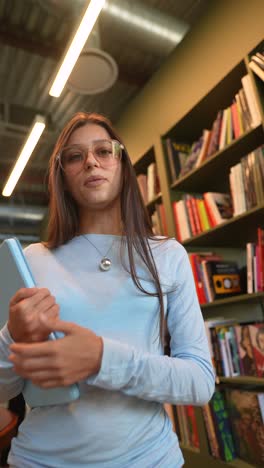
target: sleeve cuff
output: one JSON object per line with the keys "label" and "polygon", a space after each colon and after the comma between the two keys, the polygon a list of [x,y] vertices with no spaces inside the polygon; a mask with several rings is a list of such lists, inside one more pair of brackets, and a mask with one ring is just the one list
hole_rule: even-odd
{"label": "sleeve cuff", "polygon": [[7,322],[1,330],[1,333],[2,337],[7,345],[9,345],[13,343],[14,343],[14,342],[13,338],[12,338],[8,328],[7,324]]}
{"label": "sleeve cuff", "polygon": [[103,341],[103,353],[100,371],[95,375],[90,377],[85,381],[89,384],[109,389],[120,389],[124,384],[126,371],[131,372],[131,367],[134,361],[134,355],[133,348],[115,340],[102,337]]}

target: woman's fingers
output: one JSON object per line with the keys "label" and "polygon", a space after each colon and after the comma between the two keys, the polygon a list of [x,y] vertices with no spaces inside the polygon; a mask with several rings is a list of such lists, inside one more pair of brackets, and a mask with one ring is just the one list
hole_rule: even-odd
{"label": "woman's fingers", "polygon": [[42,314],[54,320],[59,317],[59,307],[56,303],[55,297],[51,295],[50,291],[46,288],[21,288],[13,297],[10,303],[8,326],[9,331],[15,342],[33,342],[47,340],[49,333],[49,327],[44,324],[40,317]]}
{"label": "woman's fingers", "polygon": [[14,306],[15,305],[19,302],[24,299],[29,298],[36,294],[40,290],[37,288],[22,288],[17,291],[17,293],[11,298],[10,305],[10,306]]}

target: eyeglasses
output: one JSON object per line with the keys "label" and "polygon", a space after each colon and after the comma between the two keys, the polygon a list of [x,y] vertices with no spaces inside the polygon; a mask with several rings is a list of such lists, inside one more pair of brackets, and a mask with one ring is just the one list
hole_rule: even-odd
{"label": "eyeglasses", "polygon": [[67,172],[74,173],[81,171],[86,163],[88,152],[91,151],[94,157],[101,167],[109,167],[113,166],[119,162],[121,158],[124,147],[121,143],[116,140],[94,140],[88,147],[84,147],[80,145],[74,145],[63,148],[56,158],[59,164],[63,171]]}

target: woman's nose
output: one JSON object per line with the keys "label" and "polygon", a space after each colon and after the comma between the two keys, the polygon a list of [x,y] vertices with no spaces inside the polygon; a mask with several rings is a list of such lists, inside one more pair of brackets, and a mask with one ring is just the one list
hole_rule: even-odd
{"label": "woman's nose", "polygon": [[87,149],[86,157],[84,162],[84,166],[86,167],[95,166],[99,166],[99,164],[97,160],[94,155],[93,151],[91,149]]}

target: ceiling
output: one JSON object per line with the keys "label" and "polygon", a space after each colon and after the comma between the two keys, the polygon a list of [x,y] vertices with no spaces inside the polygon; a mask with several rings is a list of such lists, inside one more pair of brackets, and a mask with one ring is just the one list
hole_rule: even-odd
{"label": "ceiling", "polygon": [[179,40],[178,31],[186,35],[209,6],[210,0],[107,0],[97,23],[96,31],[100,41],[100,48],[114,59],[118,66],[118,79],[109,90],[96,95],[81,95],[74,92],[66,86],[59,99],[48,95],[51,83],[65,49],[87,3],[87,0],[0,0],[0,194],[36,114],[44,115],[47,120],[47,127],[19,181],[11,197],[7,198],[0,195],[0,237],[9,234],[37,235],[42,213],[48,202],[48,197],[45,185],[45,177],[49,155],[60,130],[68,119],[78,110],[95,111],[106,114],[115,123],[128,104],[149,80],[176,46]]}

